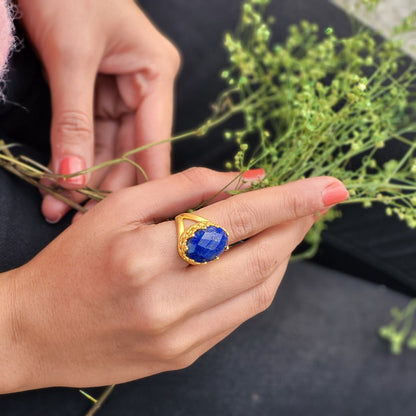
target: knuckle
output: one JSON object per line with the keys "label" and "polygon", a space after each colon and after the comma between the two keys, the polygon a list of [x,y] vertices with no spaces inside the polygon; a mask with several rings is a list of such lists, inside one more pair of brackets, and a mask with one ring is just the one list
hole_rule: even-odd
{"label": "knuckle", "polygon": [[164,79],[171,80],[175,78],[181,67],[181,55],[177,48],[167,39],[163,38],[158,47],[153,50],[152,54],[144,66],[142,72],[147,80]]}
{"label": "knuckle", "polygon": [[[131,187],[129,188],[123,188],[109,194],[101,203],[104,207],[108,205],[107,213],[110,215],[115,212],[125,212],[127,207],[134,205],[137,209],[132,212],[131,217],[132,223],[130,224],[133,228],[137,228],[145,224],[148,218],[148,213],[144,212],[140,208],[136,202],[140,200],[140,198],[144,198],[147,196],[145,194],[137,189]],[[124,225],[128,220],[129,216],[125,215],[123,219]]]}
{"label": "knuckle", "polygon": [[109,257],[110,267],[113,272],[112,275],[116,280],[119,285],[121,283],[125,285],[132,286],[135,279],[136,271],[136,265],[135,256],[130,256],[129,243],[131,246],[131,242],[126,241],[126,237],[117,236],[117,237],[112,239],[112,240],[109,244],[109,251],[108,249]]}
{"label": "knuckle", "polygon": [[184,369],[191,366],[191,365],[195,363],[199,357],[194,355],[188,354],[183,354],[180,358],[175,360],[174,370],[179,370]]}
{"label": "knuckle", "polygon": [[302,194],[298,193],[293,195],[293,197],[287,197],[285,207],[290,213],[291,217],[295,218],[299,218],[305,216],[310,210],[310,208],[307,200]]}
{"label": "knuckle", "polygon": [[114,206],[113,210],[117,212],[115,208],[122,208],[120,207],[131,205],[133,199],[132,198],[132,193],[130,188],[125,188],[118,190],[107,195],[105,199],[101,202],[104,204],[108,204]]}
{"label": "knuckle", "polygon": [[73,110],[69,110],[61,113],[57,115],[56,121],[54,125],[56,134],[60,137],[65,137],[65,142],[77,144],[81,141],[83,141],[87,138],[93,138],[93,133],[92,122],[89,116],[81,111]]}
{"label": "knuckle", "polygon": [[154,294],[150,294],[148,290],[142,296],[138,296],[137,301],[137,330],[151,337],[160,338],[158,342],[155,341],[158,347],[154,349],[160,357],[164,351],[172,351],[166,347],[170,347],[170,343],[165,345],[164,341],[165,337],[162,337],[172,325],[174,321],[173,317],[168,308],[165,307],[165,303],[160,301]]}
{"label": "knuckle", "polygon": [[166,38],[163,38],[161,45],[157,53],[158,58],[157,59],[160,63],[160,67],[164,70],[171,74],[175,76],[178,72],[180,68],[181,64],[181,56],[179,51],[173,44],[173,43]]}
{"label": "knuckle", "polygon": [[305,237],[305,236],[308,232],[315,222],[313,217],[312,216],[308,216],[303,219],[302,220],[297,228],[297,231],[295,237],[295,244],[296,246],[300,244]]}
{"label": "knuckle", "polygon": [[263,283],[255,288],[252,295],[252,308],[253,316],[264,311],[269,308],[273,301],[274,297],[274,293],[269,289],[267,285]]}
{"label": "knuckle", "polygon": [[235,237],[241,239],[250,236],[254,229],[254,225],[257,221],[257,214],[252,206],[236,198],[236,199],[230,201],[230,205],[228,211],[228,215],[230,219],[231,223],[231,230]]}
{"label": "knuckle", "polygon": [[45,40],[45,42],[51,55],[54,54],[61,59],[62,65],[67,64],[71,64],[75,61],[81,65],[86,64],[92,60],[95,52],[92,44],[79,37],[74,37],[71,29],[63,27],[60,36],[48,36]]}
{"label": "knuckle", "polygon": [[160,337],[155,346],[154,347],[154,351],[159,359],[167,363],[170,363],[175,369],[179,369],[183,366],[186,366],[184,362],[185,358],[184,356],[189,347],[187,342],[182,338],[174,337],[170,335],[168,336]]}
{"label": "knuckle", "polygon": [[247,269],[252,277],[253,276],[255,282],[261,282],[268,278],[277,266],[277,258],[271,251],[267,244],[263,242],[259,242],[256,246],[253,254],[249,260],[249,265]]}
{"label": "knuckle", "polygon": [[129,234],[122,234],[115,237],[110,241],[108,249],[109,256],[108,257],[109,267],[111,271],[111,277],[118,286],[123,286],[129,288],[137,288],[143,285],[148,279],[149,274],[152,269],[149,258],[148,256],[137,256],[137,251],[132,249],[132,241]]}
{"label": "knuckle", "polygon": [[171,44],[168,50],[167,56],[171,66],[172,72],[176,75],[179,71],[181,67],[182,59],[181,55],[178,49]]}
{"label": "knuckle", "polygon": [[184,179],[184,180],[195,186],[201,187],[201,184],[207,183],[214,176],[214,172],[207,168],[196,167],[192,167],[178,174]]}

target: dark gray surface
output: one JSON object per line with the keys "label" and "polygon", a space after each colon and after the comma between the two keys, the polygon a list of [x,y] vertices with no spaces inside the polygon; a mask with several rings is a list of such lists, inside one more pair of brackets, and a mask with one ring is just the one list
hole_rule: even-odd
{"label": "dark gray surface", "polygon": [[[409,299],[384,287],[310,264],[291,265],[271,308],[248,322],[189,368],[181,371],[163,374],[119,386],[100,412],[100,416],[126,416],[130,415],[163,416],[247,416],[251,415],[320,416],[324,415],[351,416],[359,415],[406,416],[414,414],[416,407],[416,352],[406,352],[400,356],[391,355],[386,345],[377,335],[377,328],[389,321],[389,308],[394,305],[404,306]],[[83,415],[89,402],[73,389],[51,389],[0,397],[0,415],[65,416]]]}

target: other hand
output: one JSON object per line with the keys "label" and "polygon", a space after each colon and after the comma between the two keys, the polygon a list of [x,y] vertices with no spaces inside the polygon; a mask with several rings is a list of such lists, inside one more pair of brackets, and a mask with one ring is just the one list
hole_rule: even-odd
{"label": "other hand", "polygon": [[[70,174],[110,159],[118,157],[127,151],[145,144],[169,138],[171,134],[174,82],[179,66],[180,59],[176,48],[161,34],[132,0],[73,0],[69,1],[45,0],[19,0],[23,24],[43,63],[51,91],[52,101],[51,149],[52,155],[50,166],[55,173]],[[112,191],[138,183],[144,179],[132,165],[123,164],[61,181],[61,185],[68,190],[67,195],[78,203],[86,199],[81,194],[70,191],[86,185]],[[151,180],[170,174],[170,146],[166,143],[138,154],[135,161],[141,165]],[[69,209],[67,205],[47,194],[42,203],[42,212],[50,222],[58,222]]]}

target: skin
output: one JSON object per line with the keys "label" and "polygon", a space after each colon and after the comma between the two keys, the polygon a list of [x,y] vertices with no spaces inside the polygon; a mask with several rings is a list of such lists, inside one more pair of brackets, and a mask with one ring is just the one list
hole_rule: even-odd
{"label": "skin", "polygon": [[[19,0],[18,4],[22,14],[22,22],[43,63],[51,91],[52,101],[51,149],[52,155],[50,167],[54,172],[69,174],[119,156],[129,150],[147,143],[171,137],[174,87],[175,78],[180,65],[179,53],[169,40],[160,33],[132,0],[74,0],[62,2],[55,0]],[[123,164],[93,174],[62,182],[70,197],[77,202],[82,202],[85,197],[70,191],[85,185],[113,191],[142,182],[144,178],[131,165]],[[162,145],[138,154],[136,160],[144,169],[151,181],[170,174],[170,145]],[[67,205],[49,196],[44,196],[42,211],[48,222],[58,222],[69,209]],[[64,172],[61,162],[71,160]]]}
{"label": "skin", "polygon": [[116,192],[92,209],[72,225],[25,266],[2,275],[0,279],[0,304],[7,305],[0,310],[0,371],[8,377],[0,377],[0,393],[55,386],[95,386],[124,382],[162,372],[186,367],[248,319],[266,309],[274,298],[293,250],[301,241],[316,219],[315,213],[327,209],[329,188],[331,204],[336,203],[333,189],[337,188],[337,203],[348,196],[342,183],[331,177],[312,178],[277,187],[245,193],[229,198],[223,193],[212,204],[196,212],[230,231],[230,244],[249,238],[244,244],[238,244],[222,255],[220,260],[201,266],[190,266],[179,257],[176,246],[176,230],[174,222],[168,219],[207,199],[229,182],[236,174],[215,172],[199,168]]}
{"label": "skin", "polygon": [[12,31],[12,27],[9,16],[6,0],[0,0],[0,82],[5,69],[9,51],[12,45],[13,40]]}

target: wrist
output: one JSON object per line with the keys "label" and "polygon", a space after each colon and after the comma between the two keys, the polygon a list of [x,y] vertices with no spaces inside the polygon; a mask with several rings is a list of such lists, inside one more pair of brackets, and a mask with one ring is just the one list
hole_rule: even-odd
{"label": "wrist", "polygon": [[17,281],[19,272],[19,269],[0,274],[0,394],[10,393],[25,390],[31,389],[31,376],[33,360],[29,359],[29,352],[22,331],[22,312],[19,304],[21,303],[20,294],[17,289],[18,285]]}

